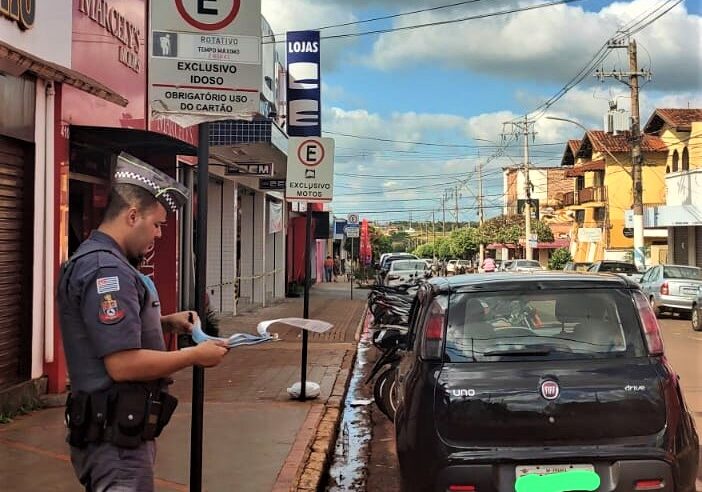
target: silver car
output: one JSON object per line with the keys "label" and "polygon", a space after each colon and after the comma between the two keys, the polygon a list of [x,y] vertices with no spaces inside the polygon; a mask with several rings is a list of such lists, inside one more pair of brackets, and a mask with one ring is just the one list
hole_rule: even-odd
{"label": "silver car", "polygon": [[657,315],[663,312],[678,313],[682,316],[689,317],[692,311],[693,305],[698,296],[700,287],[702,287],[702,269],[690,266],[672,265],[659,265],[651,268],[644,274],[641,280],[641,288],[648,298]]}
{"label": "silver car", "polygon": [[393,286],[411,282],[426,277],[428,270],[424,260],[419,260],[403,259],[394,261],[390,266],[385,281],[385,285],[389,286]]}
{"label": "silver car", "polygon": [[537,260],[514,260],[506,269],[505,271],[512,272],[519,272],[540,271],[544,270],[544,269]]}

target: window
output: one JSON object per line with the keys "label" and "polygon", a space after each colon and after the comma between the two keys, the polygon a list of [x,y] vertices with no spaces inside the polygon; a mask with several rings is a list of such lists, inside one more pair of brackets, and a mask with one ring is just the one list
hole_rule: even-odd
{"label": "window", "polygon": [[445,351],[446,358],[452,362],[478,362],[599,358],[610,358],[626,356],[642,356],[645,352],[636,312],[629,293],[624,289],[559,289],[554,284],[552,288],[537,292],[522,290],[483,293],[463,292],[452,294],[449,303]]}
{"label": "window", "polygon": [[584,223],[585,219],[585,210],[576,210],[575,219],[578,224],[580,224]]}
{"label": "window", "polygon": [[603,186],[604,184],[604,171],[595,171],[594,174],[594,186],[599,187]]}
{"label": "window", "polygon": [[688,171],[689,169],[689,154],[688,149],[689,148],[685,147],[682,154],[682,171]]}
{"label": "window", "polygon": [[675,150],[673,154],[672,171],[672,172],[676,172],[678,171],[678,167],[679,155],[677,150]]}
{"label": "window", "polygon": [[671,266],[666,266],[663,273],[663,277],[667,279],[674,279],[697,280],[702,280],[702,269],[693,267]]}
{"label": "window", "polygon": [[594,210],[594,220],[597,222],[604,222],[606,218],[606,211],[605,207],[596,207]]}
{"label": "window", "polygon": [[576,190],[579,191],[585,188],[585,180],[584,176],[577,176],[576,179]]}

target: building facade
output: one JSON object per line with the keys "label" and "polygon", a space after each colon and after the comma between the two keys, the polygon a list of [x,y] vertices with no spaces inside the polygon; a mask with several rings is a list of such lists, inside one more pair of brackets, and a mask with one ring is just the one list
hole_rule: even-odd
{"label": "building facade", "polygon": [[659,135],[668,148],[665,170],[665,205],[647,207],[645,211],[645,226],[651,228],[668,228],[668,263],[702,266],[702,179],[702,109],[657,109],[650,117],[644,129],[648,133]]}
{"label": "building facade", "polygon": [[[633,230],[628,226],[626,217],[633,204],[633,183],[631,175],[631,144],[628,132],[609,132],[590,129],[579,143],[568,142],[562,160],[562,165],[568,169],[568,175],[572,180],[572,190],[563,195],[561,204],[574,220],[573,240],[571,244],[571,252],[576,262],[591,262],[604,259],[629,259],[633,246]],[[642,178],[644,183],[643,200],[645,205],[662,204],[665,199],[664,179],[667,148],[664,141],[656,135],[644,135],[642,141],[642,152],[644,159]],[[665,230],[651,229],[645,233],[645,243],[649,252],[647,264],[651,262],[651,251],[667,243]]]}

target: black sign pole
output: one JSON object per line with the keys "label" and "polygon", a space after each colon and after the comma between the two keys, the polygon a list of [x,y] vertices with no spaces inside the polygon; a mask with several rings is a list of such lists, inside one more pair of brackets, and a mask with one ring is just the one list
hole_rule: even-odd
{"label": "black sign pole", "polygon": [[[196,296],[195,308],[202,323],[206,321],[206,262],[207,240],[207,213],[209,174],[208,170],[209,152],[209,123],[200,123],[199,129],[197,196],[196,256],[195,286]],[[200,366],[193,366],[193,375],[191,433],[190,486],[190,492],[200,492],[202,485],[202,462],[204,406],[204,368]]]}
{"label": "black sign pole", "polygon": [[351,271],[350,279],[351,287],[351,300],[353,300],[353,286],[354,280],[353,259],[353,253],[354,239],[352,236],[351,241],[351,263],[350,261]]}
{"label": "black sign pole", "polygon": [[[309,319],[309,303],[311,280],[311,233],[312,213],[309,201],[307,204],[306,219],[305,258],[305,279],[303,317],[305,319]],[[300,401],[306,401],[307,358],[308,354],[308,330],[302,330],[302,349],[301,372],[301,380]]]}

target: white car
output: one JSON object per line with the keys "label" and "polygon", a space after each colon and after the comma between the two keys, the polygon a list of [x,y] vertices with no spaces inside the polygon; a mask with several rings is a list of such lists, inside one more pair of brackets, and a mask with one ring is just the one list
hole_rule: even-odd
{"label": "white car", "polygon": [[544,269],[537,260],[514,260],[507,268],[505,271],[512,272],[542,271]]}
{"label": "white car", "polygon": [[425,278],[428,271],[425,260],[415,260],[411,259],[405,260],[403,259],[394,261],[390,266],[390,268],[385,278],[385,285],[389,286],[393,286],[411,282],[417,279]]}
{"label": "white car", "polygon": [[446,269],[448,274],[446,275],[451,274],[455,275],[460,274],[467,272],[471,265],[470,260],[450,260],[447,265]]}

